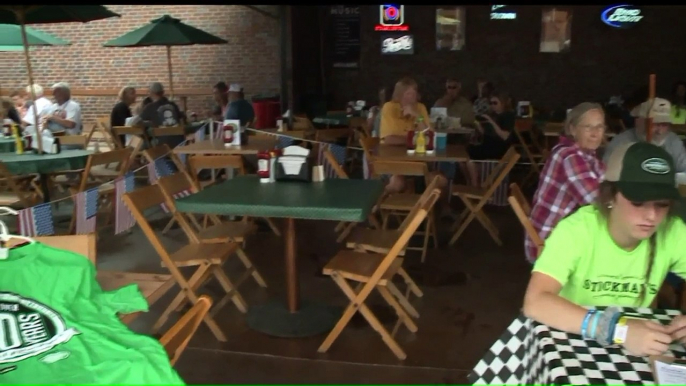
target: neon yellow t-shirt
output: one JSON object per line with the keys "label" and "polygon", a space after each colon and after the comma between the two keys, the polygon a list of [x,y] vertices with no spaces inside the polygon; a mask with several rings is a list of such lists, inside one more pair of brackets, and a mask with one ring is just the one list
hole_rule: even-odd
{"label": "neon yellow t-shirt", "polygon": [[[549,275],[563,285],[559,295],[576,304],[584,306],[639,306],[648,307],[659,290],[669,271],[686,278],[686,225],[677,217],[669,217],[658,227],[655,256],[649,280],[646,284],[646,273],[648,260],[649,240],[644,240],[632,251],[626,251],[615,244],[607,229],[607,222],[594,206],[588,205],[581,208],[575,213],[559,222],[545,242],[545,246],[532,271]],[[642,304],[638,305],[640,290],[643,285],[648,285]]]}

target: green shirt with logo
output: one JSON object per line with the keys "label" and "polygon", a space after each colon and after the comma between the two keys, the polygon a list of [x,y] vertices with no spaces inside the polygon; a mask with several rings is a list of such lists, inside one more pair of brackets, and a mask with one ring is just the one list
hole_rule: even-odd
{"label": "green shirt with logo", "polygon": [[117,312],[147,311],[147,303],[135,284],[115,291],[103,291],[95,279],[95,267],[82,255],[54,248],[37,242],[11,249],[8,258],[0,260],[0,384],[184,384],[171,366],[165,350],[157,340],[133,332],[118,319]]}
{"label": "green shirt with logo", "polygon": [[[559,222],[545,242],[545,246],[532,271],[543,273],[557,280],[562,286],[560,296],[574,303],[584,306],[637,306],[648,307],[659,290],[668,272],[672,272],[681,277],[686,277],[686,226],[678,217],[668,217],[658,228],[656,235],[656,247],[654,262],[651,270],[650,279],[646,281],[649,247],[649,240],[643,240],[633,251],[626,251],[615,244],[608,231],[606,220],[593,205],[588,205],[581,208],[573,214]],[[638,305],[642,285],[647,287],[643,301]]]}

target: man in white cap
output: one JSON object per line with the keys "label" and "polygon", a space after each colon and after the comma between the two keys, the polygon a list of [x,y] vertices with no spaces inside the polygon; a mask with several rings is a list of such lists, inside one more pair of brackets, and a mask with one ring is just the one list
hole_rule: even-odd
{"label": "man in white cap", "polygon": [[681,139],[676,134],[671,131],[671,105],[668,100],[660,98],[656,98],[653,100],[649,100],[643,103],[632,110],[631,115],[636,117],[635,128],[629,129],[616,136],[607,146],[603,159],[606,165],[611,154],[616,148],[622,144],[633,142],[646,141],[646,118],[653,118],[653,125],[651,143],[663,148],[673,157],[675,164],[676,172],[686,172],[686,150]]}
{"label": "man in white cap", "polygon": [[81,109],[78,103],[71,99],[71,95],[70,86],[65,82],[60,82],[52,85],[53,95],[55,103],[43,109],[40,119],[44,119],[48,129],[53,132],[59,132],[63,131],[70,135],[78,135],[82,133],[81,114]]}
{"label": "man in white cap", "polygon": [[238,84],[231,84],[228,91],[228,95],[229,105],[223,118],[230,120],[240,120],[241,126],[245,126],[248,122],[253,122],[255,116],[253,107],[249,102],[245,100],[242,87]]}

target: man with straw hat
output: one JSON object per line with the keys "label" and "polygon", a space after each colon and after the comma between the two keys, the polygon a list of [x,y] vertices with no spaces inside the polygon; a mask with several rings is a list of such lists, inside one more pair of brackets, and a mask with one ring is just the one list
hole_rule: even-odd
{"label": "man with straw hat", "polygon": [[635,128],[629,129],[619,134],[608,144],[603,158],[605,163],[607,163],[613,151],[621,145],[627,143],[643,141],[647,141],[646,128],[646,118],[652,118],[653,123],[651,143],[661,147],[667,151],[673,158],[675,164],[676,172],[686,172],[686,150],[681,140],[676,134],[671,131],[671,105],[668,100],[661,98],[654,98],[643,103],[632,110],[631,115],[636,118]]}

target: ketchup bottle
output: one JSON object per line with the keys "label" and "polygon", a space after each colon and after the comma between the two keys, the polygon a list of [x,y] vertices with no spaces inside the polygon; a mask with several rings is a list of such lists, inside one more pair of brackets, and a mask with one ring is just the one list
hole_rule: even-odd
{"label": "ketchup bottle", "polygon": [[407,153],[410,154],[414,154],[415,150],[415,133],[417,133],[413,130],[411,130],[407,132],[407,143],[406,141],[407,149]]}
{"label": "ketchup bottle", "polygon": [[269,151],[265,150],[266,151],[259,151],[257,155],[258,163],[258,169],[257,174],[260,178],[260,182],[265,183],[270,182],[270,168],[271,164],[270,160],[271,156]]}
{"label": "ketchup bottle", "polygon": [[433,130],[427,130],[425,134],[426,138],[426,150],[427,154],[433,154],[434,150],[434,138],[435,134]]}

